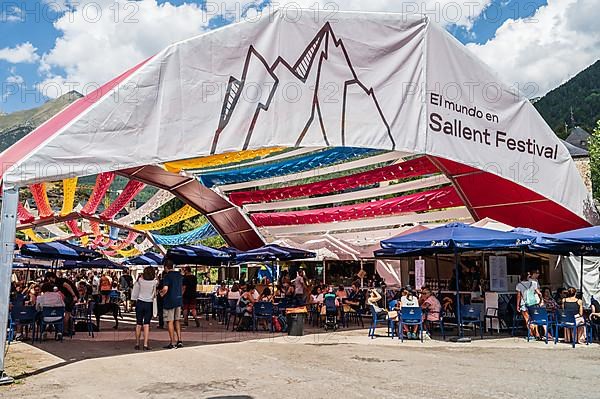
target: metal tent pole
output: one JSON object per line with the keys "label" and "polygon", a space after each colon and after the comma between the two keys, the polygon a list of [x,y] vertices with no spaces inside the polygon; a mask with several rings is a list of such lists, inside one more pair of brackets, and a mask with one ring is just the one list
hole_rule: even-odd
{"label": "metal tent pole", "polygon": [[580,255],[580,285],[579,290],[582,296],[582,300],[583,298],[583,281],[584,263],[584,257],[583,255],[584,254]]}
{"label": "metal tent pole", "polygon": [[435,257],[436,265],[436,269],[438,284],[437,282],[438,292],[438,297],[440,297],[441,291],[441,282],[440,277],[439,260],[438,255],[436,252]]}
{"label": "metal tent pole", "polygon": [[8,319],[11,278],[17,219],[18,187],[9,187],[4,181],[0,222],[0,351],[0,385],[9,384],[14,382],[13,378],[7,376],[4,372],[4,356],[6,352],[7,325]]}
{"label": "metal tent pole", "polygon": [[456,307],[455,305],[457,323],[458,327],[459,336],[459,340],[464,340],[464,332],[462,326],[461,310],[460,291],[460,275],[461,273],[459,261],[459,255],[457,250],[455,247],[454,252],[455,261],[456,285]]}

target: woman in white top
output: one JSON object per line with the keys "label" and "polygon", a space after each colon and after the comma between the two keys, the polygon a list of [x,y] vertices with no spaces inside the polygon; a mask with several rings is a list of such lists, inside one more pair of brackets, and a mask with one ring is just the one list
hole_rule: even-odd
{"label": "woman in white top", "polygon": [[136,300],[136,342],[135,349],[140,350],[140,341],[142,326],[144,331],[144,335],[143,350],[150,350],[148,343],[149,339],[149,333],[150,321],[153,316],[154,301],[156,297],[156,290],[157,282],[155,279],[155,269],[148,265],[143,271],[143,273],[134,284],[132,294],[132,300]]}
{"label": "woman in white top", "polygon": [[231,290],[228,291],[227,296],[228,300],[235,300],[235,301],[239,300],[239,299],[241,295],[240,291],[240,287],[238,283],[234,283],[231,289]]}

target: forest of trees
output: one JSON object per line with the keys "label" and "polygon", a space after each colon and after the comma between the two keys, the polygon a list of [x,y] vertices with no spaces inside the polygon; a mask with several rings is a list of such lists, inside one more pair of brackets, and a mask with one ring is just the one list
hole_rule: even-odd
{"label": "forest of trees", "polygon": [[551,91],[533,104],[558,136],[565,140],[567,134],[565,123],[569,129],[578,125],[590,133],[600,118],[600,59],[593,64],[562,85]]}

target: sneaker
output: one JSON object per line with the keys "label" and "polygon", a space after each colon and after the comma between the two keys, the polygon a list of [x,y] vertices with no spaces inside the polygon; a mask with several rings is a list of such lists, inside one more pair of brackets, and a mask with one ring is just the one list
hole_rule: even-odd
{"label": "sneaker", "polygon": [[176,345],[176,348],[182,348],[183,346],[182,341],[178,341]]}
{"label": "sneaker", "polygon": [[176,347],[171,343],[163,347],[165,349],[172,349]]}
{"label": "sneaker", "polygon": [[63,337],[63,334],[59,332],[58,334],[57,332],[56,340],[58,341],[62,341]]}

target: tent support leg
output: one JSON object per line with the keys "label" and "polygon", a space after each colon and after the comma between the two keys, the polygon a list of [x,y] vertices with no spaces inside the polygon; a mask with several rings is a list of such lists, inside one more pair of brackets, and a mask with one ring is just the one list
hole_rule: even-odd
{"label": "tent support leg", "polygon": [[435,255],[436,267],[436,271],[438,283],[437,288],[438,286],[438,297],[439,299],[441,292],[440,275],[439,260],[437,252]]}
{"label": "tent support leg", "polygon": [[4,356],[6,352],[7,324],[8,318],[11,278],[17,219],[18,187],[10,187],[4,182],[0,223],[0,351],[0,385],[10,384],[15,381],[4,373]]}
{"label": "tent support leg", "polygon": [[579,292],[581,293],[582,299],[583,301],[583,281],[584,263],[584,257],[582,254],[580,257],[580,283]]}

